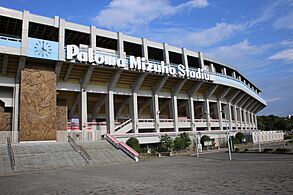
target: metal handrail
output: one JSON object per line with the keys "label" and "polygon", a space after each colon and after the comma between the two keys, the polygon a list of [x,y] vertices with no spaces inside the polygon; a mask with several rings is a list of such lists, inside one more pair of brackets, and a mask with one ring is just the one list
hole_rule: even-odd
{"label": "metal handrail", "polygon": [[15,161],[13,149],[11,145],[11,141],[10,138],[7,138],[7,145],[8,153],[10,161],[10,164],[11,170],[14,170],[15,165]]}
{"label": "metal handrail", "polygon": [[134,160],[137,162],[139,161],[139,157],[140,157],[139,153],[136,152],[136,151],[126,144],[122,142],[120,142],[115,138],[109,134],[106,134],[105,139],[115,147],[118,149],[122,150],[125,153],[129,156]]}
{"label": "metal handrail", "polygon": [[90,163],[91,159],[91,157],[81,145],[77,144],[75,140],[69,135],[68,136],[68,141],[76,152],[78,152],[87,163]]}

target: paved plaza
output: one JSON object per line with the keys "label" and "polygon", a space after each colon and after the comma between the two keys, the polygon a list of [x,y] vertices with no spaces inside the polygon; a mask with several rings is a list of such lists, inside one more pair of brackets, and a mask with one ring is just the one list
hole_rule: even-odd
{"label": "paved plaza", "polygon": [[293,155],[271,154],[233,154],[233,162],[227,161],[227,153],[221,152],[201,155],[200,158],[188,156],[157,158],[147,160],[136,163],[126,163],[118,165],[110,165],[80,169],[71,169],[56,171],[52,171],[25,173],[12,175],[0,176],[0,193],[5,195],[10,194],[162,194],[245,194],[293,194]]}

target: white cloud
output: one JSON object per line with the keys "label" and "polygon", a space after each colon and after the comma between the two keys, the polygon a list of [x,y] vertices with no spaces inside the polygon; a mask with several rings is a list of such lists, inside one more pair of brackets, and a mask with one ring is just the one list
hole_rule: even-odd
{"label": "white cloud", "polygon": [[241,58],[242,59],[248,59],[249,56],[254,56],[259,54],[263,52],[268,46],[258,46],[252,45],[245,39],[243,41],[233,45],[228,45],[219,47],[211,50],[207,52],[208,55],[215,58],[220,58],[225,60],[226,61],[233,62],[238,61],[239,64]]}
{"label": "white cloud", "polygon": [[272,102],[284,100],[283,99],[282,97],[274,97],[272,98],[267,98],[266,101],[268,102]]}
{"label": "white cloud", "polygon": [[240,31],[244,29],[244,25],[239,24],[218,23],[216,25],[210,28],[205,29],[201,31],[195,32],[191,32],[187,35],[186,40],[186,41],[191,42],[195,45],[200,46],[209,46],[222,41],[230,37],[235,33]]}
{"label": "white cloud", "polygon": [[104,10],[100,11],[98,15],[94,19],[95,23],[100,26],[118,30],[129,30],[143,26],[147,25],[154,20],[162,16],[172,15],[184,10],[194,8],[202,8],[208,6],[208,0],[191,0],[185,3],[179,4],[174,6],[170,4],[169,0],[158,0],[154,1],[136,0],[113,0]]}
{"label": "white cloud", "polygon": [[288,15],[280,18],[273,24],[273,27],[276,29],[293,29],[293,13],[292,13]]}
{"label": "white cloud", "polygon": [[293,61],[293,49],[288,49],[277,53],[269,58],[271,60],[284,60]]}

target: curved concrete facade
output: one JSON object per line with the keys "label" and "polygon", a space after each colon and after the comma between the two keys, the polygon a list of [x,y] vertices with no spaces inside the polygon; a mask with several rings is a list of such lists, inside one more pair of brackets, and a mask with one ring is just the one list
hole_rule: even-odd
{"label": "curved concrete facade", "polygon": [[[20,140],[18,135],[25,135],[23,140],[40,140],[53,139],[62,140],[67,133],[78,132],[83,140],[96,140],[101,134],[110,133],[123,140],[131,136],[137,136],[143,144],[157,142],[160,135],[165,134],[175,135],[183,131],[187,131],[191,134],[224,135],[225,129],[229,129],[233,132],[242,131],[252,131],[257,129],[256,113],[266,107],[266,102],[260,95],[261,90],[236,69],[230,66],[211,59],[198,52],[172,46],[165,43],[159,43],[143,38],[132,37],[121,32],[115,32],[99,29],[94,26],[86,26],[68,22],[57,16],[50,18],[33,14],[28,11],[19,11],[0,7],[1,26],[0,47],[1,72],[0,81],[0,97],[4,105],[3,112],[11,112],[12,120],[10,136],[16,141]],[[51,85],[45,86],[49,74],[51,78],[53,73],[55,78],[48,79],[54,82],[55,90]],[[54,125],[49,128],[43,120],[47,116]],[[22,121],[37,121],[32,125]],[[51,105],[54,98],[56,98],[56,105]],[[22,80],[26,80],[26,89],[22,83]],[[12,106],[7,104],[4,102],[12,102]],[[23,72],[31,72],[29,76]],[[18,120],[25,116],[26,120]],[[9,95],[5,93],[11,91]]]}

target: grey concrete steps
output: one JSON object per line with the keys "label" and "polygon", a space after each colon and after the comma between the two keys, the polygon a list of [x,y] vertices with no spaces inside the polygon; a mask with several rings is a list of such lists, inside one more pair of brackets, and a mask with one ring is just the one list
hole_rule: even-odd
{"label": "grey concrete steps", "polygon": [[13,144],[12,146],[14,150],[15,160],[15,170],[18,171],[36,170],[57,169],[71,167],[80,167],[87,166],[87,164],[81,156],[76,152],[72,148],[69,143],[65,142],[66,143],[27,143]]}
{"label": "grey concrete steps", "polygon": [[[11,144],[14,152],[15,164],[15,171],[22,171],[45,170],[60,169],[76,167],[95,166],[106,164],[116,164],[126,162],[133,162],[133,160],[120,150],[115,148],[111,144],[104,140],[96,142],[79,142],[80,145],[88,152],[92,159],[89,164],[84,160],[78,152],[74,151],[72,147],[68,142],[64,142],[60,143],[58,142],[39,142],[23,143]],[[11,173],[10,163],[6,144],[2,144],[0,147],[0,174]]]}
{"label": "grey concrete steps", "polygon": [[7,173],[12,172],[11,170],[9,157],[8,153],[7,146],[6,144],[0,144],[0,173]]}
{"label": "grey concrete steps", "polygon": [[111,144],[104,140],[97,142],[81,142],[79,143],[90,155],[92,159],[91,162],[91,164],[95,165],[102,164],[114,164],[124,162],[133,162],[133,160],[129,157],[122,151],[112,146]]}

